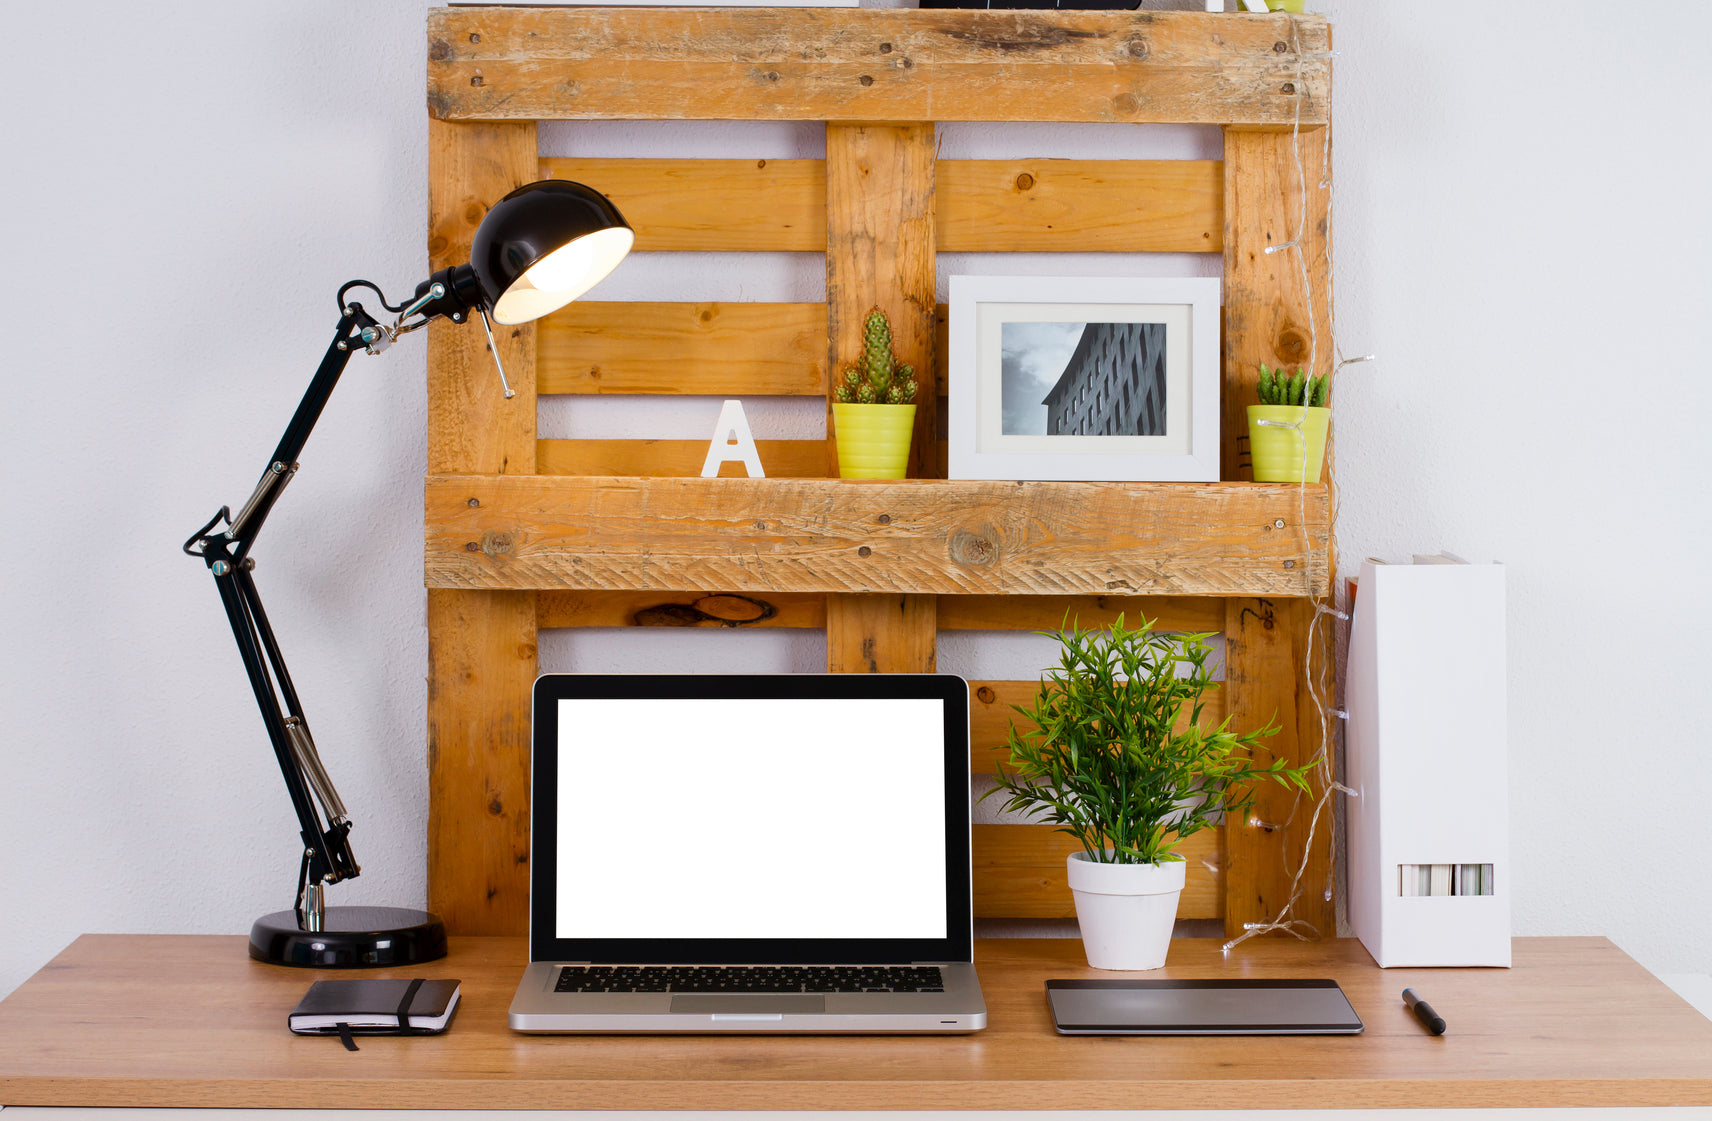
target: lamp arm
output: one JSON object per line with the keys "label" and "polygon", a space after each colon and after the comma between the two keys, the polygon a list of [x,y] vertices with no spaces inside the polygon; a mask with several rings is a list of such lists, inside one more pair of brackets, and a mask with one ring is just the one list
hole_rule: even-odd
{"label": "lamp arm", "polygon": [[276,639],[267,620],[251,574],[255,562],[246,556],[269,512],[298,466],[297,460],[352,354],[359,348],[377,352],[391,340],[385,331],[354,302],[344,307],[334,337],[257,486],[235,518],[224,508],[185,543],[185,553],[202,558],[212,574],[299,824],[304,854],[295,908],[302,929],[319,930],[321,923],[321,886],[357,876],[360,872],[347,840],[351,826],[345,808],[322,765]]}

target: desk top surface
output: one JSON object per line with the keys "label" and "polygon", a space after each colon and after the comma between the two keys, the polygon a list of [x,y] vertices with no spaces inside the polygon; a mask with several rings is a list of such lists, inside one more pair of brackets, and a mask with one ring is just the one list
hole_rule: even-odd
{"label": "desk top surface", "polygon": [[[354,1054],[333,1038],[293,1036],[286,1017],[312,979],[348,973],[267,966],[248,960],[243,937],[85,935],[0,1005],[0,1105],[394,1108],[1013,1109],[1712,1105],[1712,1024],[1604,938],[1517,939],[1511,969],[1378,969],[1357,941],[1250,940],[1224,958],[1215,940],[1177,940],[1159,977],[1334,977],[1367,1026],[1359,1037],[1059,1037],[1052,1026],[1042,983],[1049,977],[1135,977],[1088,969],[1076,940],[985,940],[975,956],[989,1007],[989,1028],[967,1036],[523,1036],[506,1028],[505,1014],[527,954],[522,938],[455,938],[449,958],[397,974],[460,978],[464,1000],[450,1031],[441,1037],[365,1037]],[[1450,1023],[1444,1037],[1428,1036],[1399,1000],[1405,986],[1414,986]]]}

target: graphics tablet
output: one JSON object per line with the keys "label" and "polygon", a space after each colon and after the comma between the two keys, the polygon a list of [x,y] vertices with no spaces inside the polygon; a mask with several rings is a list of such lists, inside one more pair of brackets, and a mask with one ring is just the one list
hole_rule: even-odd
{"label": "graphics tablet", "polygon": [[1051,979],[1045,983],[1056,1027],[1060,1034],[1218,1035],[1283,1034],[1358,1034],[1364,1026],[1335,980],[1323,979],[1142,980]]}

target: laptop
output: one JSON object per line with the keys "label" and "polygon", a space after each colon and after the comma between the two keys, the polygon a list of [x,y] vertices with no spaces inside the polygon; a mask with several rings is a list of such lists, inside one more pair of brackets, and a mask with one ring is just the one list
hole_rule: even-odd
{"label": "laptop", "polygon": [[509,1010],[509,1026],[522,1032],[973,1032],[986,1026],[986,1011],[972,962],[968,686],[954,674],[612,675],[548,674],[534,685],[530,879],[530,962]]}

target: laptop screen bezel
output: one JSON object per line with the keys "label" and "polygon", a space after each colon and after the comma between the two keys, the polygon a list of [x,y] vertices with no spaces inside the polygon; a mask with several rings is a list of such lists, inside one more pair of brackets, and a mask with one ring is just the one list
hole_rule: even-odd
{"label": "laptop screen bezel", "polygon": [[[969,698],[967,681],[952,674],[543,674],[532,690],[532,730],[530,868],[530,960],[619,964],[883,964],[972,961],[972,904],[969,790]],[[557,937],[557,817],[559,700],[581,697],[628,699],[641,703],[664,697],[743,699],[822,697],[845,700],[897,698],[941,700],[944,718],[945,938],[706,939],[564,938]],[[876,797],[883,797],[884,776],[875,776]],[[621,840],[614,839],[613,857],[621,858]],[[813,728],[804,728],[805,746],[811,745]]]}

